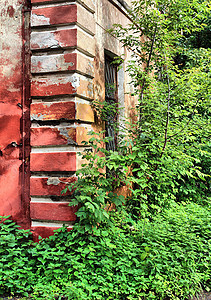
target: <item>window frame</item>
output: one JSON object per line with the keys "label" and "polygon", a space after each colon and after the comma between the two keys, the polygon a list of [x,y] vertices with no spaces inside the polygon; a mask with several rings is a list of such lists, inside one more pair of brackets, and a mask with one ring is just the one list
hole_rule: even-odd
{"label": "window frame", "polygon": [[[115,55],[112,54],[107,51],[105,51],[104,56],[105,61],[104,63],[105,71],[104,69],[105,89],[105,101],[107,102],[112,101],[117,104],[117,108],[118,106],[118,65],[114,63],[113,64]],[[110,127],[110,131],[112,131],[113,129],[114,134],[113,136],[109,135],[108,131],[109,129],[108,125],[108,121],[105,121],[105,128],[106,132],[105,133],[105,137],[113,137],[113,142],[112,140],[106,143],[106,149],[116,151],[117,149],[118,138],[117,133],[112,125]],[[115,85],[115,91],[113,96],[111,97],[107,94],[106,87],[106,83]],[[118,114],[117,113],[113,116],[114,118],[114,122],[117,122],[118,118]],[[114,79],[112,83],[106,80],[109,76],[110,75],[110,79]],[[108,74],[108,70],[109,71],[112,70],[114,74],[112,75]],[[110,69],[106,67],[109,65]],[[113,144],[113,147],[110,145]]]}

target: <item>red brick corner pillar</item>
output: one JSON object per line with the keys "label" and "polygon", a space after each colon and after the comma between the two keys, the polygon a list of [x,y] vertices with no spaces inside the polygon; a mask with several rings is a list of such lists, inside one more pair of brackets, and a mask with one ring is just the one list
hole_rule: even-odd
{"label": "red brick corner pillar", "polygon": [[1,25],[0,38],[0,132],[0,215],[11,215],[13,219],[24,228],[30,228],[29,203],[28,174],[29,150],[29,79],[29,70],[30,66],[29,59],[29,8],[26,0],[2,0],[0,8],[0,21]]}
{"label": "red brick corner pillar", "polygon": [[54,229],[60,227],[64,223],[70,226],[76,221],[75,209],[68,206],[70,200],[69,195],[61,196],[61,191],[67,183],[75,180],[75,172],[80,164],[77,153],[81,151],[82,147],[81,143],[86,137],[87,130],[91,129],[91,125],[94,121],[94,116],[90,104],[94,96],[93,79],[94,70],[93,64],[95,49],[95,26],[94,17],[95,7],[93,0],[76,1],[72,2],[52,0],[32,0],[32,7],[31,24],[32,78],[31,93],[32,97],[31,112],[31,144],[32,148],[31,155],[31,203],[30,207],[32,222],[32,231],[44,237],[52,233]]}

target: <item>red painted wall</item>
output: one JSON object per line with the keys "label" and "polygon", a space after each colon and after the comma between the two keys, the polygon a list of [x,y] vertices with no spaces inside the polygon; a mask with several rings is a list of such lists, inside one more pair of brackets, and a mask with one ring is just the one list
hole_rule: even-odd
{"label": "red painted wall", "polygon": [[[28,125],[29,90],[28,71],[30,67],[27,52],[29,48],[29,25],[28,21],[27,4],[25,0],[5,0],[0,10],[1,35],[0,56],[0,215],[12,215],[12,218],[25,228],[29,228],[30,224],[29,209],[29,192],[24,188],[27,181],[27,158],[23,153],[28,153],[29,147],[27,146],[28,132],[25,136],[23,133]],[[22,150],[26,147],[26,151]]]}

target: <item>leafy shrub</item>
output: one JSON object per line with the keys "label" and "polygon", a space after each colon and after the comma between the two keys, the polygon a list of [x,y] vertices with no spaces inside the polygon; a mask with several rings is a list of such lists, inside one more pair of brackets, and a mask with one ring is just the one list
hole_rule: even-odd
{"label": "leafy shrub", "polygon": [[32,244],[32,233],[28,230],[19,230],[19,226],[18,226],[11,220],[6,217],[0,217],[0,295],[4,293],[20,293],[24,295],[28,295],[28,292],[31,291],[32,287],[35,283],[36,276],[33,272],[34,265],[29,250]]}
{"label": "leafy shrub", "polygon": [[165,212],[155,217],[153,221],[145,224],[138,222],[136,241],[144,242],[150,249],[149,254],[145,260],[145,270],[150,279],[150,290],[159,291],[160,299],[165,299],[166,296],[175,299],[182,299],[197,291],[195,286],[200,286],[205,289],[206,285],[210,286],[211,270],[211,239],[210,235],[211,231],[211,220],[210,209],[203,208],[194,203],[182,206],[176,204],[169,210],[165,210]]}
{"label": "leafy shrub", "polygon": [[[111,221],[110,226],[101,226],[92,234],[81,234],[74,230],[67,232],[65,226],[48,239],[42,240],[37,244],[32,244],[30,234],[21,230],[17,230],[17,226],[11,221],[7,220],[1,223],[0,239],[4,238],[7,231],[8,242],[2,244],[0,249],[3,254],[0,259],[1,282],[0,289],[1,293],[12,293],[25,295],[30,294],[31,299],[78,299],[144,299],[188,299],[188,296],[202,289],[211,289],[210,281],[211,273],[210,262],[211,245],[210,241],[211,233],[210,207],[202,207],[196,204],[185,204],[180,206],[173,203],[171,209],[165,210],[162,214],[155,216],[151,222],[147,220],[134,221],[129,215],[124,212],[119,213],[109,212]],[[13,254],[18,250],[18,258]],[[6,277],[5,270],[10,270]]]}
{"label": "leafy shrub", "polygon": [[[128,169],[127,162],[124,157],[126,153],[122,150],[126,147],[122,147],[121,152],[123,153],[114,152],[110,150],[106,150],[103,146],[109,138],[102,138],[100,133],[89,132],[92,136],[88,142],[84,142],[85,146],[89,146],[82,155],[82,159],[87,161],[87,163],[82,164],[82,168],[77,171],[75,175],[79,178],[75,182],[69,185],[63,190],[64,194],[68,189],[72,192],[70,206],[78,206],[78,210],[76,213],[78,220],[74,227],[81,233],[87,232],[91,233],[95,230],[99,223],[110,223],[109,215],[106,208],[110,207],[114,207],[119,211],[124,209],[123,203],[125,203],[125,197],[122,195],[118,195],[115,193],[115,189],[128,182],[126,177]],[[109,170],[109,174],[105,172],[106,168]]]}

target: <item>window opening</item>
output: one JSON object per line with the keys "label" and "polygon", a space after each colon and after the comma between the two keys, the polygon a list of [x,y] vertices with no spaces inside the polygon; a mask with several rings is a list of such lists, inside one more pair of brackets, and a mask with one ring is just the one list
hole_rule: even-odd
{"label": "window opening", "polygon": [[[117,102],[117,67],[118,66],[113,63],[113,59],[107,55],[105,55],[105,101],[110,104],[118,103]],[[105,123],[106,137],[110,138],[108,142],[106,144],[106,149],[109,150],[116,151],[117,147],[117,137],[115,131],[115,124],[117,120],[117,116],[116,112],[112,111],[107,115],[107,119]]]}

